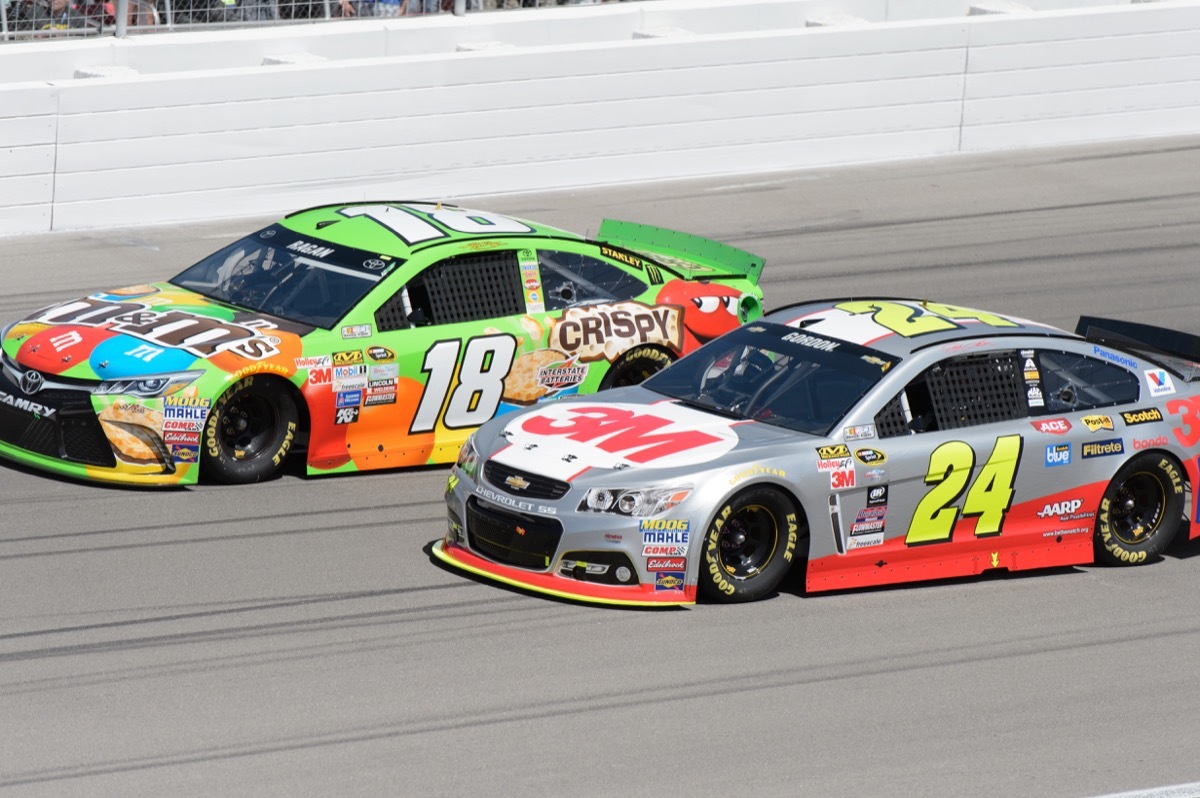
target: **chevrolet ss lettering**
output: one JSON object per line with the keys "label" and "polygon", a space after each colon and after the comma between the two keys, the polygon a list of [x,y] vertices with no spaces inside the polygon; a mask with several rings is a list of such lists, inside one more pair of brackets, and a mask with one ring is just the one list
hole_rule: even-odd
{"label": "chevrolet ss lettering", "polygon": [[[632,222],[603,220],[591,238],[527,220],[439,203],[363,202],[305,209],[232,241],[167,280],[62,299],[3,326],[0,377],[0,457],[68,477],[145,486],[256,482],[280,476],[297,457],[305,475],[340,474],[453,462],[470,433],[492,418],[613,387],[634,385],[710,340],[762,315],[761,258],[721,242]],[[733,433],[689,433],[696,411],[678,407],[665,415],[613,422],[613,436],[598,433],[590,461],[571,470],[559,459],[565,478],[611,455],[628,462],[685,463],[684,450],[713,458],[732,447]],[[202,446],[166,442],[197,424],[202,427]]]}
{"label": "chevrolet ss lettering", "polygon": [[[792,568],[802,569],[804,593],[975,575],[984,569],[1019,570],[1098,564],[1120,566],[1148,561],[1161,553],[1179,530],[1200,538],[1200,525],[1184,517],[1200,448],[1200,383],[1171,370],[1175,396],[1147,404],[1147,371],[1159,372],[1157,358],[1189,359],[1200,338],[1114,320],[1083,317],[1076,332],[961,306],[909,299],[818,300],[782,308],[719,336],[640,383],[615,389],[598,398],[572,397],[486,423],[464,443],[445,494],[448,531],[432,548],[435,558],[472,574],[556,597],[619,605],[659,605],[750,601],[775,595]],[[539,533],[518,534],[537,517],[512,504],[532,500],[558,511]],[[1165,421],[1150,434],[1119,437],[1126,424],[1149,424],[1157,412]],[[520,492],[505,484],[513,474],[531,483]],[[1154,349],[1165,341],[1180,349],[1172,355]]]}

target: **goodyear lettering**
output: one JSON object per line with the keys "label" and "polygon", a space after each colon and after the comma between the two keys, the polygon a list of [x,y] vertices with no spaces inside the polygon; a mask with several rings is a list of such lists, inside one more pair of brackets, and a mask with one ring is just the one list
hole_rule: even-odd
{"label": "goodyear lettering", "polygon": [[[719,563],[717,553],[718,535],[710,535],[708,541],[705,553],[705,559],[708,573],[718,589],[727,595],[732,595],[735,591],[735,586],[725,578]],[[727,506],[724,511],[727,518],[730,508]]]}
{"label": "goodyear lettering", "polygon": [[1110,501],[1106,496],[1101,503],[1098,519],[1102,543],[1107,551],[1123,562],[1132,563],[1139,563],[1144,561],[1146,557],[1146,551],[1131,552],[1122,547],[1113,537],[1110,519]]}
{"label": "goodyear lettering", "polygon": [[798,523],[796,514],[790,512],[786,517],[788,528],[788,537],[786,547],[783,555],[786,562],[792,562],[793,557],[798,541]]}
{"label": "goodyear lettering", "polygon": [[747,479],[759,476],[771,476],[786,479],[786,471],[779,468],[770,467],[759,465],[755,465],[738,472],[729,478],[729,484],[732,485]]}
{"label": "goodyear lettering", "polygon": [[1162,458],[1159,463],[1159,467],[1168,473],[1172,480],[1174,493],[1179,494],[1183,494],[1183,486],[1181,477],[1173,462],[1166,458]]}

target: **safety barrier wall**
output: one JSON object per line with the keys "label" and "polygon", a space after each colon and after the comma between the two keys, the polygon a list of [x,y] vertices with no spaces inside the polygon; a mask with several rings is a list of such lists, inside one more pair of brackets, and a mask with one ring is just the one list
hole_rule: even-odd
{"label": "safety barrier wall", "polygon": [[[1110,5],[1016,14],[890,21],[887,1],[667,0],[654,2],[471,17],[325,24],[293,29],[192,33],[99,42],[41,42],[0,47],[0,71],[37,46],[91,60],[93,78],[0,83],[0,234],[267,214],[324,202],[372,198],[435,198],[708,175],[767,171],[1041,145],[1200,131],[1200,1]],[[199,65],[232,62],[229,68],[203,70]]]}

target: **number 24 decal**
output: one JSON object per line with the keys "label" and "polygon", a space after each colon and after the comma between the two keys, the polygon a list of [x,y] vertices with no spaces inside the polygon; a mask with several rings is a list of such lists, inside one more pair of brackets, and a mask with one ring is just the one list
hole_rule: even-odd
{"label": "number 24 decal", "polygon": [[[437,341],[426,353],[421,370],[429,376],[411,427],[410,433],[432,432],[440,415],[445,427],[453,429],[478,426],[495,416],[503,393],[504,381],[512,366],[517,344],[512,335],[490,335],[467,340],[460,368],[458,362],[462,343],[458,340]],[[451,389],[457,369],[458,383]]]}
{"label": "number 24 decal", "polygon": [[[925,483],[934,487],[918,503],[906,537],[907,545],[950,541],[961,510],[953,505],[967,487],[975,461],[975,452],[966,442],[951,441],[938,446],[931,455]],[[1011,504],[1014,491],[1013,486],[1021,454],[1023,441],[1021,435],[1010,435],[998,438],[988,459],[981,468],[978,476],[967,492],[961,511],[962,517],[976,517],[975,536],[980,537],[1000,534],[1005,517]]]}

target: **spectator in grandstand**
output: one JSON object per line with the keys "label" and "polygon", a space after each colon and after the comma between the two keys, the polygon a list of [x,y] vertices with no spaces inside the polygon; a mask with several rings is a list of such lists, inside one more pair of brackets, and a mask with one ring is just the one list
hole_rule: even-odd
{"label": "spectator in grandstand", "polygon": [[70,29],[84,29],[92,26],[87,16],[70,0],[25,0],[17,5],[16,18],[13,26],[16,30],[31,31],[64,31]]}
{"label": "spectator in grandstand", "polygon": [[406,15],[412,15],[433,13],[437,13],[440,9],[440,0],[404,0],[402,13]]}

